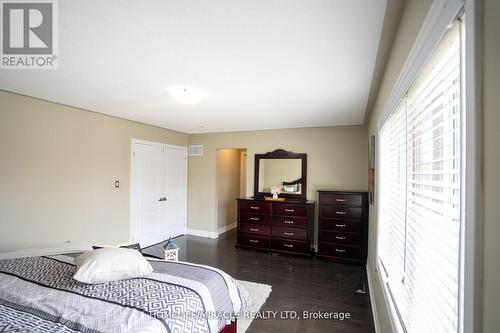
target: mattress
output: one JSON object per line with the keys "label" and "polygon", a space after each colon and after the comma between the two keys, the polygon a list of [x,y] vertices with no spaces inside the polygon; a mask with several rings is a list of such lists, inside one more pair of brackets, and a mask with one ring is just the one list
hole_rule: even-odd
{"label": "mattress", "polygon": [[0,259],[0,331],[59,332],[205,332],[216,333],[237,317],[238,312],[249,306],[251,301],[246,290],[227,274],[213,267],[184,262],[174,262],[152,259],[148,259],[154,270],[152,274],[142,278],[137,278],[92,285],[79,282],[72,278],[76,269],[74,262],[75,254],[56,254],[52,250],[50,255],[29,256],[26,252],[19,256],[10,256]]}

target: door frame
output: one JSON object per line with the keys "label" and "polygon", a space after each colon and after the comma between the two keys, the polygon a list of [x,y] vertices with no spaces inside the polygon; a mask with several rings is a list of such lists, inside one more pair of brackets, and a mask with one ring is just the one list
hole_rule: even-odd
{"label": "door frame", "polygon": [[185,187],[186,191],[185,196],[183,202],[185,217],[184,221],[182,221],[184,226],[183,229],[183,234],[186,234],[187,224],[187,209],[188,187],[188,148],[184,146],[181,146],[169,144],[132,138],[131,140],[130,159],[130,165],[129,210],[129,223],[128,234],[129,242],[134,243],[133,232],[135,224],[134,218],[135,214],[134,207],[134,201],[135,181],[134,177],[135,173],[134,158],[134,147],[136,144],[151,145],[160,147],[165,148],[170,148],[177,149],[181,150],[185,152],[186,160],[185,169]]}

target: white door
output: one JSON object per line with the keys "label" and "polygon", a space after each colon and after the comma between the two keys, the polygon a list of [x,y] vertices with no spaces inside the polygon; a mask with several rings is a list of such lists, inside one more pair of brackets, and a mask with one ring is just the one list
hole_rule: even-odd
{"label": "white door", "polygon": [[184,149],[169,148],[165,147],[162,154],[160,154],[160,179],[160,192],[164,201],[161,206],[165,211],[165,215],[167,216],[168,224],[169,236],[174,237],[185,233],[186,222],[187,218],[187,170],[186,166],[187,162],[187,151]]}
{"label": "white door", "polygon": [[185,233],[187,192],[187,175],[186,171],[187,151],[185,147],[166,146],[160,144],[136,142],[132,145],[133,152],[132,156],[131,199],[131,241],[140,243],[142,247],[148,246]]}

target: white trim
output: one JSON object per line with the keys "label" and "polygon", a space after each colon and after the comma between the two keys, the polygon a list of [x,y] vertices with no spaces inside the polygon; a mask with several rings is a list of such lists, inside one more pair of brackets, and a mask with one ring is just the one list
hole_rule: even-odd
{"label": "white trim", "polygon": [[134,182],[134,156],[135,158],[134,145],[137,144],[152,145],[157,146],[177,149],[185,151],[186,155],[186,196],[184,202],[184,212],[185,212],[183,224],[183,230],[179,231],[181,235],[186,233],[187,223],[187,208],[188,192],[187,194],[188,186],[188,155],[188,148],[184,146],[181,146],[157,142],[138,139],[132,138],[130,148],[130,164],[129,187],[129,229],[128,227],[129,240],[132,244],[134,242],[133,237],[132,229],[134,226],[134,218],[133,191],[135,183]]}
{"label": "white trim", "polygon": [[186,230],[186,234],[189,235],[197,236],[202,237],[213,239],[217,239],[218,237],[218,232],[214,232],[202,230],[193,229],[187,228]]}
{"label": "white trim", "polygon": [[378,121],[378,128],[381,129],[387,119],[394,110],[417,76],[446,31],[448,26],[456,17],[463,5],[463,0],[434,0],[430,8],[414,43],[388,99],[380,117]]}
{"label": "white trim", "polygon": [[134,244],[133,232],[134,222],[134,213],[135,215],[134,206],[134,194],[133,189],[135,185],[134,177],[135,169],[134,156],[135,158],[134,145],[134,139],[132,139],[130,149],[130,163],[129,186],[129,229],[128,227],[129,241]]}
{"label": "white trim", "polygon": [[[482,165],[482,142],[481,138],[482,128],[482,117],[481,113],[482,107],[481,93],[482,89],[482,39],[482,0],[465,0],[465,7],[465,78],[466,76],[464,121],[465,125],[463,133],[463,145],[466,151],[463,162],[465,166],[463,192],[467,194],[462,196],[463,218],[462,224],[463,250],[463,296],[463,314],[463,326],[461,331],[465,333],[482,332],[482,320],[481,316],[482,310],[482,252],[481,248],[483,231],[482,226],[483,221],[480,206],[482,199],[482,185],[480,172]],[[465,196],[469,199],[465,203]]]}
{"label": "white trim", "polygon": [[375,297],[373,292],[374,292],[371,272],[368,264],[366,264],[366,268],[368,284],[369,294],[373,317],[375,330],[376,333],[381,333],[380,322],[378,316],[378,311],[376,306]]}
{"label": "white trim", "polygon": [[227,225],[224,226],[218,229],[218,235],[220,235],[224,233],[237,227],[237,222],[234,222],[234,223]]}
{"label": "white trim", "polygon": [[149,145],[153,145],[163,147],[167,147],[176,149],[185,150],[187,154],[188,150],[188,147],[184,146],[175,145],[162,143],[158,142],[144,140],[140,139],[136,139],[132,138],[131,141],[132,145],[131,146],[132,148],[135,143],[140,144]]}
{"label": "white trim", "polygon": [[380,282],[380,286],[382,293],[383,298],[387,311],[389,317],[389,321],[391,326],[391,331],[394,332],[400,333],[405,331],[399,318],[396,307],[392,300],[388,299],[389,295],[388,284],[387,286],[386,278],[384,274],[378,272],[384,272],[384,268],[380,266],[380,261],[377,257],[376,269],[376,273],[378,277]]}

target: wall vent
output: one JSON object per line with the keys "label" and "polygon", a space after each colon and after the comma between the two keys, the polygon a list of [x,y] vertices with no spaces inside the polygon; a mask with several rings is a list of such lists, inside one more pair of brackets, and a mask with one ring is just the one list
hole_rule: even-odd
{"label": "wall vent", "polygon": [[203,145],[190,145],[188,148],[188,155],[191,156],[203,156]]}

